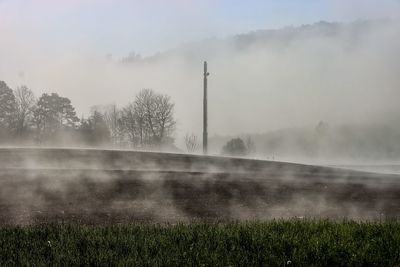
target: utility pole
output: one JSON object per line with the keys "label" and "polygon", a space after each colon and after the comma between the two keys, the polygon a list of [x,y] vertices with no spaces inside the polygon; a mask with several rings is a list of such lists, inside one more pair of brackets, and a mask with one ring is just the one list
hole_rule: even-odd
{"label": "utility pole", "polygon": [[205,60],[204,65],[204,78],[203,83],[204,89],[203,108],[203,152],[206,156],[208,152],[208,117],[207,110],[208,106],[207,99],[207,78],[209,75],[208,71],[207,70],[207,63]]}

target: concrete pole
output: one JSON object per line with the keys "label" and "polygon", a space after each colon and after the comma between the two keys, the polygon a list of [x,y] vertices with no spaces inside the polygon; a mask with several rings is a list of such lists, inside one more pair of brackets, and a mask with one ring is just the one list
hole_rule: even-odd
{"label": "concrete pole", "polygon": [[204,65],[204,78],[203,83],[204,89],[203,108],[203,151],[204,155],[207,155],[208,151],[208,112],[207,88],[207,78],[209,75],[208,71],[207,70],[207,63],[205,60]]}

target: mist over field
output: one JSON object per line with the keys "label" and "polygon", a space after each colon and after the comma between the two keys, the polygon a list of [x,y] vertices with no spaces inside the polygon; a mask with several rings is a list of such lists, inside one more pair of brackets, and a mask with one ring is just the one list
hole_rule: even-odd
{"label": "mist over field", "polygon": [[[148,222],[189,222],[193,220],[227,221],[263,220],[313,217],[334,219],[375,220],[397,218],[399,213],[400,133],[399,85],[400,3],[395,0],[387,0],[382,4],[367,0],[313,2],[255,0],[250,4],[238,1],[160,1],[96,1],[2,0],[0,4],[0,158],[0,224],[27,224],[43,222],[105,223]],[[203,147],[203,80],[208,77],[208,124],[209,148]],[[210,76],[202,67],[206,60]],[[296,17],[297,9],[302,9],[302,15]]]}

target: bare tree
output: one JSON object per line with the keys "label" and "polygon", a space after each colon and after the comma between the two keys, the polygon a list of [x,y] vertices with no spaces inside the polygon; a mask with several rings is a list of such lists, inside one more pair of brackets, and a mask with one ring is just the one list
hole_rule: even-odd
{"label": "bare tree", "polygon": [[133,103],[131,103],[122,109],[121,113],[121,121],[123,129],[123,131],[127,136],[129,140],[129,141],[133,147],[138,147],[141,141],[140,137],[140,133],[141,133],[139,128],[138,117],[135,111],[135,107]]}
{"label": "bare tree", "polygon": [[169,96],[165,95],[156,95],[155,101],[156,105],[156,109],[155,116],[156,122],[155,120],[158,130],[158,138],[160,142],[163,141],[164,137],[166,136],[170,136],[170,134],[174,131],[176,123],[173,117],[174,105],[171,101]]}
{"label": "bare tree", "polygon": [[186,134],[185,138],[185,142],[186,148],[188,153],[192,153],[197,150],[199,145],[198,141],[198,137],[194,134]]}
{"label": "bare tree", "polygon": [[154,102],[155,94],[152,90],[148,89],[142,89],[136,97],[133,104],[137,122],[140,145],[142,148],[152,146],[155,142],[155,137],[156,133],[155,124],[155,104]]}
{"label": "bare tree", "polygon": [[91,109],[101,113],[108,128],[114,145],[119,145],[127,143],[132,147],[138,148],[138,147],[147,149],[153,146],[158,148],[166,143],[171,142],[171,136],[175,128],[175,121],[173,117],[174,106],[169,96],[158,94],[149,89],[144,89],[139,92],[134,101],[123,108],[119,109],[114,105],[105,107],[98,106]]}
{"label": "bare tree", "polygon": [[176,123],[173,116],[174,109],[174,105],[171,101],[169,96],[157,94],[152,89],[143,89],[136,97],[134,104],[135,113],[137,117],[141,143],[159,146],[165,139],[171,135],[175,128]]}
{"label": "bare tree", "polygon": [[105,107],[103,112],[102,112],[104,120],[110,132],[111,138],[114,145],[114,146],[118,146],[121,144],[123,137],[123,132],[121,116],[121,112],[117,107],[116,105],[111,105],[106,107]]}
{"label": "bare tree", "polygon": [[28,125],[30,120],[32,120],[35,103],[36,102],[34,94],[28,87],[23,85],[19,87],[14,91],[16,106],[16,130],[18,135],[22,135],[26,129]]}

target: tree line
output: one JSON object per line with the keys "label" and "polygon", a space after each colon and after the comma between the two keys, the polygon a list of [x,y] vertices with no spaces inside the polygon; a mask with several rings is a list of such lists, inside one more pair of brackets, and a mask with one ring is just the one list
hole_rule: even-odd
{"label": "tree line", "polygon": [[56,93],[44,93],[37,99],[34,94],[27,86],[20,86],[13,91],[4,81],[0,81],[0,144],[31,145],[69,145],[106,146],[145,149],[159,149],[165,147],[173,147],[173,138],[176,122],[174,118],[174,105],[169,96],[157,93],[150,89],[142,89],[132,101],[120,109],[116,105],[92,107],[89,117],[79,119],[71,100]]}

